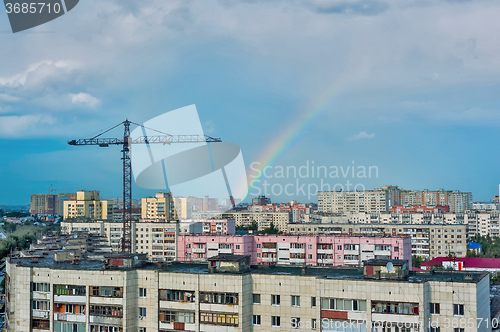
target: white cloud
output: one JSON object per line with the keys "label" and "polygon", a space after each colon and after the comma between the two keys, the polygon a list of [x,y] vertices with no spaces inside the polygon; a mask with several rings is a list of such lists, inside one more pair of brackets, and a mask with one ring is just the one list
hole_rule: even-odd
{"label": "white cloud", "polygon": [[25,70],[16,74],[6,77],[0,77],[0,85],[7,87],[14,87],[38,85],[44,83],[47,79],[60,77],[80,67],[80,64],[74,61],[62,61],[64,60],[57,61],[47,60],[29,65]]}
{"label": "white cloud", "polygon": [[32,115],[12,116],[4,116],[0,117],[0,137],[16,137],[21,138],[31,136],[36,136],[45,131],[50,131],[51,127],[56,123],[56,119],[49,115],[39,114]]}
{"label": "white cloud", "polygon": [[366,139],[370,139],[374,137],[375,137],[375,133],[368,134],[367,132],[363,131],[361,131],[361,132],[355,135],[348,138],[347,140],[353,140]]}
{"label": "white cloud", "polygon": [[0,93],[0,102],[13,103],[17,102],[21,100],[21,98],[14,96],[8,94]]}
{"label": "white cloud", "polygon": [[100,102],[99,98],[94,97],[90,94],[81,92],[82,93],[74,94],[70,94],[71,99],[72,103],[79,105],[88,106],[92,108],[96,107]]}

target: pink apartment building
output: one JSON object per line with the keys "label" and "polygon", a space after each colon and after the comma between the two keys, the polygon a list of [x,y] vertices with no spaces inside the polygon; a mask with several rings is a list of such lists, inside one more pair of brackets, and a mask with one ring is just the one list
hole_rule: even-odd
{"label": "pink apartment building", "polygon": [[179,235],[178,240],[178,261],[205,261],[209,258],[223,253],[239,255],[251,255],[251,265],[265,264],[270,265],[276,264],[293,265],[332,266],[359,266],[363,261],[374,258],[389,259],[405,259],[411,263],[412,251],[410,236],[376,237],[337,235],[247,235],[238,236],[218,235],[214,236],[206,235]]}

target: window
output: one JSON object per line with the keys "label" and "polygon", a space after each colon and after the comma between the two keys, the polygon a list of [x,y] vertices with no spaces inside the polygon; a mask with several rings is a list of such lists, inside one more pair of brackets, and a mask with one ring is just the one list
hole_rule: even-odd
{"label": "window", "polygon": [[386,302],[372,301],[372,312],[375,313],[398,314],[409,315],[419,315],[419,310],[418,303],[410,303],[390,302]]}
{"label": "window", "polygon": [[308,245],[308,250],[312,250],[312,245]]}
{"label": "window", "polygon": [[333,310],[354,311],[366,311],[366,300],[339,299],[331,298],[321,298],[321,310]]}
{"label": "window", "polygon": [[228,305],[238,305],[238,294],[236,293],[215,293],[201,292],[200,295],[200,302],[205,303],[223,304]]}
{"label": "window", "polygon": [[48,301],[38,301],[34,300],[32,303],[32,309],[37,310],[49,311],[50,309],[50,302]]}
{"label": "window", "polygon": [[465,329],[463,328],[454,328],[454,332],[464,332]]}
{"label": "window", "polygon": [[429,332],[440,332],[440,327],[429,327]]}
{"label": "window", "polygon": [[316,307],[316,297],[311,297],[311,307]]}
{"label": "window", "polygon": [[280,304],[280,295],[271,295],[271,303],[272,305],[276,305],[279,306]]}
{"label": "window", "polygon": [[200,323],[205,323],[217,325],[221,325],[238,326],[239,318],[237,314],[222,313],[218,313],[200,312]]}
{"label": "window", "polygon": [[340,250],[338,251],[342,250],[342,245],[338,245],[337,248],[337,250]]}
{"label": "window", "polygon": [[260,294],[253,294],[253,303],[256,304],[260,304],[261,302]]}
{"label": "window", "polygon": [[430,314],[440,314],[440,307],[439,303],[430,303]]}
{"label": "window", "polygon": [[290,323],[291,321],[291,327],[296,329],[300,328],[301,324],[300,326],[300,318],[298,317],[292,317]]}
{"label": "window", "polygon": [[357,250],[357,245],[349,244],[345,244],[344,246],[344,250]]}
{"label": "window", "polygon": [[292,294],[291,299],[291,305],[293,306],[300,307],[300,296],[293,296]]}
{"label": "window", "polygon": [[259,253],[257,253],[257,257],[260,258],[261,256],[261,254]]}
{"label": "window", "polygon": [[35,329],[49,330],[50,328],[50,321],[48,320],[33,319],[32,324],[32,328]]}
{"label": "window", "polygon": [[312,258],[312,254],[308,254],[308,259],[311,260]]}
{"label": "window", "polygon": [[90,294],[93,296],[107,297],[122,298],[123,296],[123,288],[121,287],[110,287],[96,286],[92,287],[91,285],[90,290]]}
{"label": "window", "polygon": [[41,292],[50,292],[50,284],[48,283],[32,283],[32,291]]}
{"label": "window", "polygon": [[237,245],[235,246],[237,251],[238,250],[240,249],[240,245]]}
{"label": "window", "polygon": [[259,315],[253,315],[252,321],[252,325],[261,325],[261,316]]}
{"label": "window", "polygon": [[195,293],[194,291],[174,290],[160,290],[159,295],[160,300],[165,301],[191,302],[195,302]]}
{"label": "window", "polygon": [[146,332],[146,328],[144,327],[139,327],[138,330],[138,332]]}
{"label": "window", "polygon": [[146,308],[139,307],[139,317],[146,317]]}
{"label": "window", "polygon": [[278,316],[271,316],[271,323],[272,327],[280,327],[280,317]]}
{"label": "window", "polygon": [[90,305],[90,315],[102,316],[117,317],[123,317],[123,308],[120,306],[108,306],[94,305]]}
{"label": "window", "polygon": [[175,311],[167,311],[163,310],[159,312],[159,320],[163,322],[172,323],[170,322],[190,323],[194,323],[195,321],[195,313],[193,312]]}
{"label": "window", "polygon": [[146,288],[139,288],[139,297],[141,298],[145,298],[146,296]]}
{"label": "window", "polygon": [[63,285],[62,285],[54,285],[54,291],[56,295],[86,295],[86,287],[84,286]]}
{"label": "window", "polygon": [[257,244],[256,247],[257,249],[261,248],[261,244]]}
{"label": "window", "polygon": [[311,322],[311,329],[315,330],[316,328],[317,322],[316,324],[316,319],[312,319]]}
{"label": "window", "polygon": [[454,304],[453,307],[454,311],[454,315],[457,316],[463,316],[464,314],[464,305],[462,304]]}

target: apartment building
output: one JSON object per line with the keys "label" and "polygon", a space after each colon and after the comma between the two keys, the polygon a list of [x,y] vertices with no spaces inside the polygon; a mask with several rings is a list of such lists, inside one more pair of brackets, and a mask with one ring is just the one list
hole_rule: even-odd
{"label": "apartment building", "polygon": [[24,331],[44,332],[49,331],[106,332],[147,331],[225,331],[229,332],[250,331],[294,331],[298,329],[322,331],[382,332],[415,331],[463,332],[465,328],[455,327],[466,321],[468,332],[491,332],[490,308],[489,295],[489,281],[487,272],[410,272],[408,262],[400,260],[375,260],[366,262],[363,270],[351,268],[294,267],[257,268],[248,266],[248,256],[219,256],[210,260],[209,264],[181,264],[165,266],[143,262],[138,254],[106,256],[101,260],[82,259],[76,264],[55,261],[54,256],[39,253],[36,260],[32,257],[8,258],[6,264],[6,329],[11,332]]}
{"label": "apartment building", "polygon": [[194,197],[173,197],[175,209],[178,217],[178,218],[182,220],[185,219],[192,219],[192,213],[194,210],[196,203],[196,198]]}
{"label": "apartment building", "polygon": [[[153,261],[173,261],[177,259],[177,247],[176,243],[179,232],[179,223],[174,221],[170,222],[162,220],[141,220],[140,222],[132,221],[131,226],[131,236],[135,241],[135,245],[132,243],[132,253],[139,253],[146,254],[148,258]],[[114,252],[119,252],[121,247],[121,240],[123,233],[123,223],[99,221],[86,223],[80,222],[61,222],[61,233],[72,234],[76,232],[87,232],[106,237],[110,246]]]}
{"label": "apartment building", "polygon": [[277,265],[326,266],[361,266],[363,261],[371,259],[404,259],[411,262],[412,256],[411,240],[409,236],[380,237],[333,235],[304,235],[300,236],[282,235],[260,235],[226,236],[187,235],[178,237],[178,260],[188,262],[203,262],[220,254],[250,255],[252,265]]}
{"label": "apartment building", "polygon": [[64,216],[64,206],[63,202],[71,199],[76,200],[76,193],[61,193],[59,194],[43,194],[37,195],[35,194],[31,195],[30,212],[33,215],[38,215],[42,216],[55,215]]}
{"label": "apartment building", "polygon": [[100,195],[99,191],[78,191],[75,200],[64,201],[64,219],[75,218],[88,218],[92,220],[113,220],[113,200],[100,200]]}
{"label": "apartment building", "polygon": [[441,256],[446,256],[450,254],[460,257],[465,257],[467,250],[467,240],[468,238],[467,225],[463,224],[376,224],[361,223],[359,224],[346,223],[306,223],[302,224],[290,224],[286,233],[295,235],[306,234],[342,234],[352,236],[356,235],[361,236],[402,236],[407,235],[411,236],[412,254],[426,258],[432,259]]}
{"label": "apartment building", "polygon": [[292,212],[280,212],[264,211],[260,212],[246,211],[228,211],[218,215],[217,218],[227,219],[231,219],[235,220],[236,226],[250,226],[254,222],[256,222],[258,226],[258,230],[260,231],[271,226],[271,222],[279,231],[285,232],[287,228],[288,223],[290,223],[292,216]]}
{"label": "apartment building", "polygon": [[318,192],[318,211],[326,213],[337,213],[341,214],[346,213],[354,213],[358,212],[365,213],[379,213],[388,211],[389,205],[389,201],[387,198],[387,192],[382,189],[374,189],[376,190],[358,191],[348,191],[346,192],[338,191]]}
{"label": "apartment building", "polygon": [[55,215],[57,212],[56,203],[57,199],[57,195],[52,195],[42,194],[40,195],[34,194],[31,195],[30,211],[31,215]]}
{"label": "apartment building", "polygon": [[141,207],[142,219],[157,220],[176,220],[177,217],[174,205],[174,201],[170,193],[163,193],[159,192],[161,193],[156,193],[155,197],[147,197],[141,199]]}
{"label": "apartment building", "polygon": [[364,212],[369,213],[374,213],[387,212],[390,207],[394,205],[415,206],[449,206],[449,211],[453,213],[464,212],[472,208],[473,200],[472,193],[468,192],[453,191],[441,189],[442,190],[427,190],[417,191],[401,189],[396,186],[385,186],[379,189],[351,192],[318,192],[318,208],[319,212],[334,213]]}

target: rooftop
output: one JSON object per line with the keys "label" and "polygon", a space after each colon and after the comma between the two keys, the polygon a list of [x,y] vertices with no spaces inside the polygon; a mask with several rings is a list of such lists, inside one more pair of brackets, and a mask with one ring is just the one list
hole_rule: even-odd
{"label": "rooftop", "polygon": [[[355,267],[320,267],[286,266],[275,265],[277,266],[252,266],[247,272],[223,272],[227,274],[258,274],[275,275],[314,276],[320,278],[361,280],[365,279],[363,270]],[[109,266],[101,261],[84,259],[74,264],[70,262],[55,262],[52,252],[36,261],[25,257],[9,258],[9,263],[27,267],[43,267],[52,269],[73,270],[123,270],[123,267],[117,267]],[[411,271],[408,278],[400,282],[422,283],[428,281],[472,282],[476,283],[489,274],[485,272],[434,271],[417,272]],[[126,269],[149,270],[157,270],[161,272],[205,274],[209,273],[208,267],[207,263],[159,263],[148,262],[140,266],[125,268]],[[388,282],[394,282],[393,279]]]}

